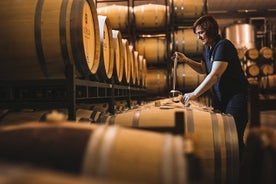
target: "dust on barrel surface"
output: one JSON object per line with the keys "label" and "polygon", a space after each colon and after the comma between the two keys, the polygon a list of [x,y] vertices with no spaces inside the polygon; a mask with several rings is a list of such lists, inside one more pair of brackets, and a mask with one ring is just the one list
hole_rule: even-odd
{"label": "dust on barrel surface", "polygon": [[202,183],[226,183],[228,182],[233,183],[237,182],[238,178],[239,153],[237,133],[233,116],[212,112],[210,108],[194,102],[190,107],[186,107],[181,103],[175,103],[170,99],[166,99],[162,100],[159,100],[142,106],[136,109],[130,110],[100,119],[104,124],[111,124],[155,131],[170,132],[187,136],[193,138],[195,150],[195,154],[198,155],[202,162],[202,168],[203,172]]}
{"label": "dust on barrel surface", "polygon": [[80,124],[69,122],[49,123],[32,122],[14,126],[0,126],[0,159],[16,163],[23,162],[43,167],[70,173],[78,174],[89,177],[102,178],[128,182],[157,183],[187,183],[186,159],[183,155],[184,153],[184,142],[182,137],[140,130],[129,129],[116,126],[101,126],[86,124]]}
{"label": "dust on barrel surface", "polygon": [[0,15],[3,19],[0,26],[0,35],[1,39],[0,46],[0,56],[1,60],[0,75],[1,79],[8,80],[40,79],[53,78],[64,78],[66,66],[71,65],[76,65],[78,76],[88,76],[95,73],[98,67],[100,55],[100,42],[98,22],[95,5],[92,0],[88,0],[50,1],[52,0],[38,1],[31,0],[21,1],[12,0],[10,1],[0,1]]}

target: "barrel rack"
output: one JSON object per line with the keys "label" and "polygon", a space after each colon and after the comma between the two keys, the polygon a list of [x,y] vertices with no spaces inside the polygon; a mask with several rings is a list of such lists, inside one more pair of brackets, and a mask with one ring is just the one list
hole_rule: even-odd
{"label": "barrel rack", "polygon": [[138,87],[132,86],[130,84],[124,85],[114,84],[114,82],[106,83],[82,79],[75,79],[75,66],[69,65],[66,70],[66,79],[53,79],[31,80],[0,80],[0,109],[7,109],[15,110],[26,109],[49,109],[66,108],[68,111],[68,120],[76,120],[76,109],[78,103],[100,103],[104,102],[109,104],[108,112],[114,114],[114,102],[118,99],[125,99],[129,108],[131,100],[136,99],[139,104],[141,99],[146,93],[146,89]]}

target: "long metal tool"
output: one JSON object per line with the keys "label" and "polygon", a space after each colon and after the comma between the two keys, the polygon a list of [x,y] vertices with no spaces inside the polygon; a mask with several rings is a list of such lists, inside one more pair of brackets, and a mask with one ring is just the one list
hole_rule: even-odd
{"label": "long metal tool", "polygon": [[178,96],[183,94],[178,90],[175,89],[176,83],[176,75],[177,61],[177,57],[175,57],[174,60],[173,75],[173,88],[169,93],[169,97],[172,98],[173,101],[175,102],[179,102],[179,100]]}

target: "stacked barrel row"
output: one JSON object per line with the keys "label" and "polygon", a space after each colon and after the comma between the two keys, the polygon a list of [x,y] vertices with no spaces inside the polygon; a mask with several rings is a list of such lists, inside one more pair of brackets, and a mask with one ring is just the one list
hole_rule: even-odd
{"label": "stacked barrel row", "polygon": [[245,49],[237,49],[244,71],[250,81],[259,81],[261,89],[275,89],[275,83],[276,79],[275,74],[275,57],[272,48],[264,46],[260,49],[259,50],[255,48]]}
{"label": "stacked barrel row", "polygon": [[[191,28],[191,21],[203,14],[205,11],[206,2],[201,0],[191,1],[178,0],[170,1],[164,0],[157,3],[154,1],[147,1],[147,3],[141,1],[121,2],[114,2],[110,3],[104,2],[97,2],[97,9],[98,13],[109,17],[111,23],[113,27],[121,31],[125,37],[133,44],[134,48],[146,58],[147,64],[147,93],[150,95],[167,95],[171,84],[171,54],[175,51],[185,52],[188,56],[198,56],[201,52],[203,47],[202,44],[197,41]],[[183,72],[179,77],[179,78],[183,77],[184,79],[180,81],[181,85],[179,86],[190,86],[189,81],[186,78],[191,78],[190,73]],[[183,80],[189,83],[183,84]],[[185,68],[190,71],[186,65]],[[184,90],[189,90],[188,88],[184,88]]]}
{"label": "stacked barrel row", "polygon": [[114,79],[119,84],[139,86],[144,86],[146,69],[145,61],[143,56],[135,51],[127,39],[123,38],[119,30],[114,29],[111,24],[108,17],[97,14],[96,6],[92,0],[83,0],[55,1],[51,0],[43,1],[36,1],[30,0],[24,2],[13,1],[1,2],[1,17],[5,17],[0,27],[0,35],[1,39],[0,48],[0,57],[1,63],[0,76],[1,80],[28,80],[51,79],[57,79],[66,78],[68,66],[72,65],[76,68],[75,77],[79,78],[102,82],[110,82]]}
{"label": "stacked barrel row", "polygon": [[267,47],[262,47],[262,48],[258,50],[257,48],[252,48],[244,50],[245,49],[238,49],[238,52],[240,60],[241,60],[245,70],[248,77],[256,77],[270,75],[274,73],[274,64],[273,51],[271,48]]}

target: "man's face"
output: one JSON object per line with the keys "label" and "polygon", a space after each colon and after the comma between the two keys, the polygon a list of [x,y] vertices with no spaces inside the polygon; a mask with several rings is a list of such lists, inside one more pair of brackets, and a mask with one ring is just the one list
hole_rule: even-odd
{"label": "man's face", "polygon": [[198,39],[202,41],[203,45],[209,45],[210,39],[207,37],[206,32],[201,26],[197,26],[195,30],[195,34],[196,34]]}

